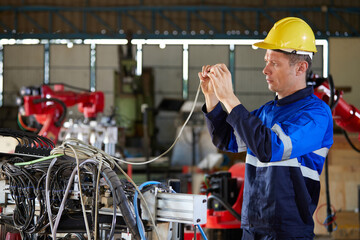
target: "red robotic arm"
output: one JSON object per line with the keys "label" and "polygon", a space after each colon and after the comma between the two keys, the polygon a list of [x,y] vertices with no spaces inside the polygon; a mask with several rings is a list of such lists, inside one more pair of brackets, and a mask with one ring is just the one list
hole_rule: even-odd
{"label": "red robotic arm", "polygon": [[332,80],[330,75],[329,78],[320,78],[315,75],[310,79],[315,81],[315,86],[314,91],[315,95],[327,103],[332,102],[331,106],[333,118],[336,124],[344,130],[351,132],[360,132],[360,113],[358,109],[354,106],[346,102],[343,98],[343,91],[336,91],[332,85]]}
{"label": "red robotic arm", "polygon": [[22,98],[21,103],[23,111],[23,115],[27,116],[34,115],[37,122],[43,125],[39,133],[37,133],[50,139],[55,143],[56,143],[60,129],[65,118],[66,114],[66,109],[77,104],[78,106],[78,110],[87,118],[92,118],[96,117],[97,113],[102,112],[104,108],[104,96],[103,92],[80,92],[64,91],[64,85],[60,84],[54,86],[54,90],[47,85],[43,85],[39,88],[23,88],[21,92]]}

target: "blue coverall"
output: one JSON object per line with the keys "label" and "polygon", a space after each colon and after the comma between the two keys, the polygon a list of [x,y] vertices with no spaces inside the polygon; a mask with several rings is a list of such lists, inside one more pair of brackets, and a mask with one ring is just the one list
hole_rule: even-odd
{"label": "blue coverall", "polygon": [[314,223],[312,217],[318,202],[320,190],[320,183],[319,179],[326,156],[333,142],[333,123],[330,109],[326,103],[315,96],[312,87],[307,87],[281,99],[276,98],[251,113],[241,104],[235,107],[229,114],[224,111],[220,103],[210,113],[206,113],[206,106],[202,107],[214,145],[223,151],[240,152],[247,150],[244,193],[241,218],[241,224],[244,232],[243,239],[314,239]]}

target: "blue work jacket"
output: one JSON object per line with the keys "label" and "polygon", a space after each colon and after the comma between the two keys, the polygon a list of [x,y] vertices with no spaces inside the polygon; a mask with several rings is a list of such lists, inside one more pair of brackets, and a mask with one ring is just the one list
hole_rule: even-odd
{"label": "blue work jacket", "polygon": [[230,114],[226,113],[220,103],[210,113],[206,113],[206,106],[203,107],[209,131],[215,146],[224,151],[237,152],[247,151],[244,193],[241,223],[243,228],[253,231],[266,232],[277,239],[284,239],[294,237],[304,237],[313,238],[314,223],[312,217],[318,202],[320,190],[320,183],[319,179],[326,156],[333,142],[333,123],[330,109],[327,104],[314,95],[312,87],[307,87],[279,100],[276,98],[251,113],[241,104],[235,107]]}

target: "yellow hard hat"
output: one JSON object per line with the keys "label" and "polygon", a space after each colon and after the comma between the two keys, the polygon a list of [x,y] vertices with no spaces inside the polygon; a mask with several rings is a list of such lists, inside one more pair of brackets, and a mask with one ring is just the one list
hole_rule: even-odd
{"label": "yellow hard hat", "polygon": [[310,26],[306,22],[299,18],[293,17],[287,17],[276,22],[268,34],[264,41],[253,44],[256,47],[267,49],[277,49],[284,50],[290,52],[294,50],[299,54],[303,54],[300,52],[317,52],[315,44],[315,37],[313,32]]}

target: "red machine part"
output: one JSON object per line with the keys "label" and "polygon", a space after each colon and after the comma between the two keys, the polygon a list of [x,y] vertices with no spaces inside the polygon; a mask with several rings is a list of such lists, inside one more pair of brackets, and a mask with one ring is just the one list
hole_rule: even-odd
{"label": "red machine part", "polygon": [[64,85],[59,84],[54,86],[54,90],[47,85],[42,85],[41,88],[40,95],[31,95],[23,96],[23,101],[24,115],[26,116],[35,115],[36,120],[43,125],[38,135],[44,136],[50,139],[55,143],[56,143],[60,129],[64,120],[66,112],[66,108],[78,104],[78,110],[87,118],[92,118],[96,117],[97,113],[102,112],[104,108],[104,96],[103,92],[80,92],[64,91]]}
{"label": "red machine part", "polygon": [[[216,211],[213,209],[207,209],[207,219],[206,228],[217,229],[239,229],[242,223],[234,217],[230,212],[226,210],[222,211]],[[237,185],[240,190],[237,197],[236,201],[232,207],[238,214],[242,214],[241,213],[243,198],[244,181],[245,173],[245,163],[237,163],[232,166],[229,170],[231,174],[232,178],[237,178]]]}
{"label": "red machine part", "polygon": [[[341,93],[335,96],[335,100],[336,104],[332,112],[333,118],[336,124],[346,131],[353,132],[360,132],[360,113],[358,109],[354,106],[348,103],[342,98],[343,92],[339,92]],[[314,89],[314,94],[328,104],[330,97],[331,93],[329,83],[325,81],[321,85]],[[360,135],[359,138],[360,140]]]}
{"label": "red machine part", "polygon": [[12,233],[8,232],[6,235],[6,236],[5,240],[21,240],[21,236],[20,233]]}

